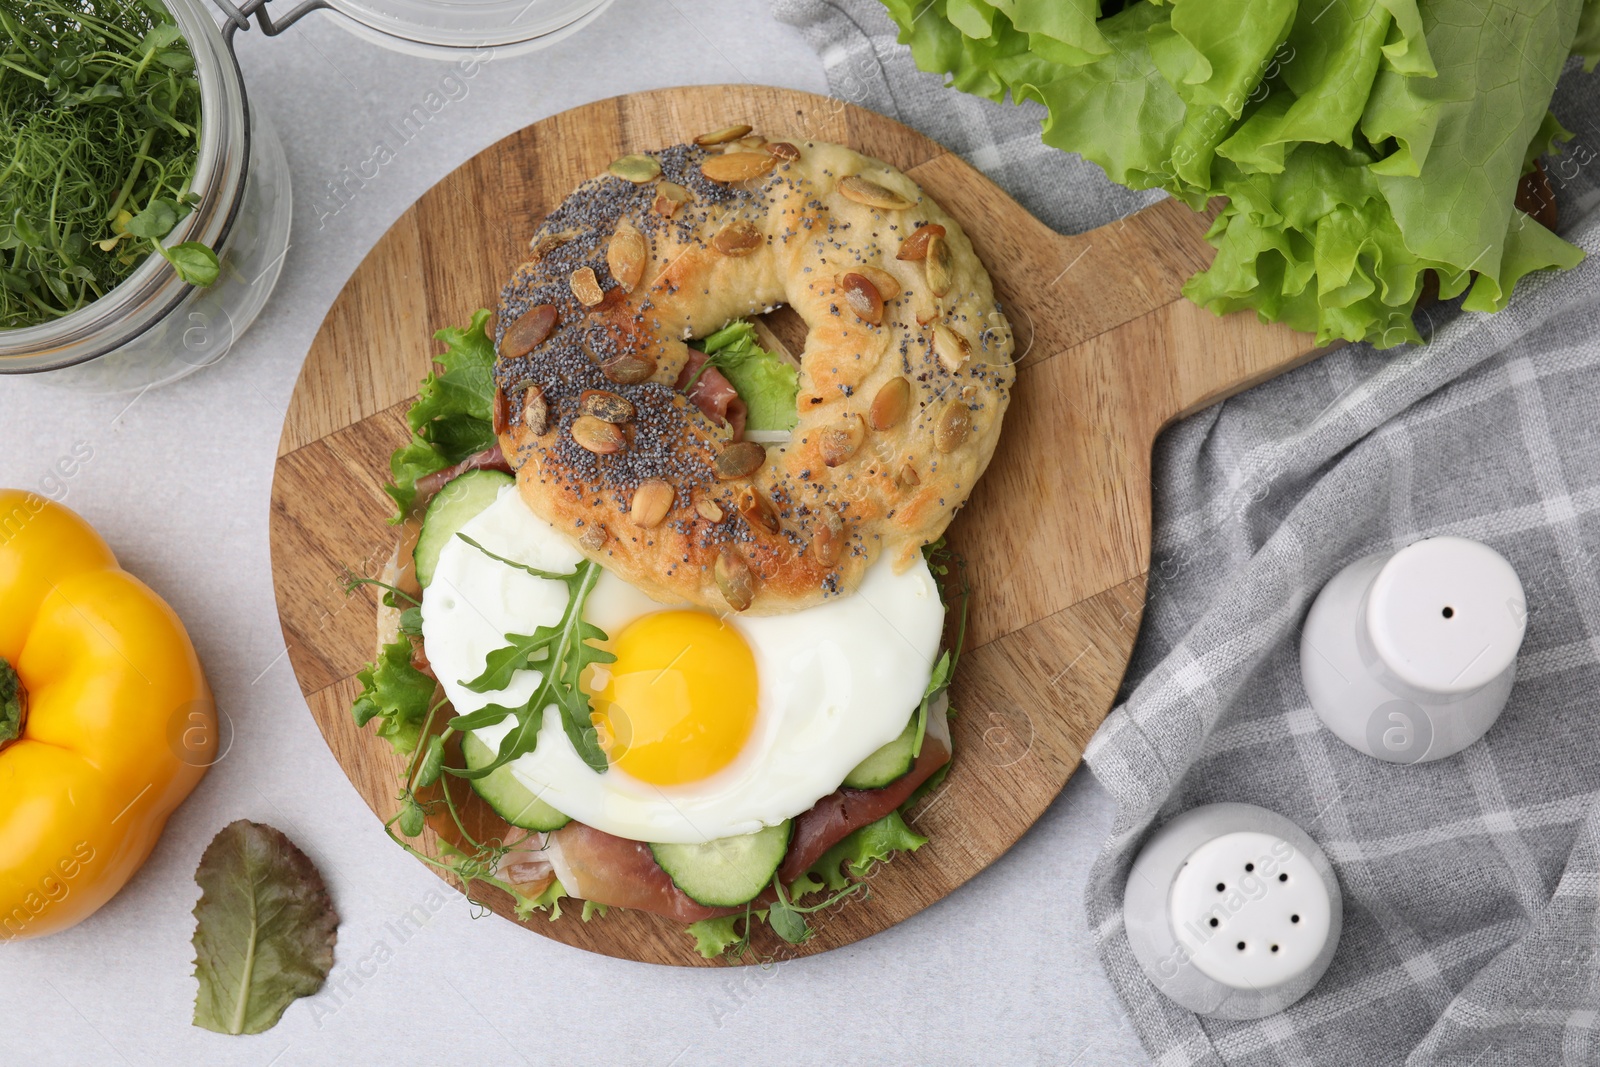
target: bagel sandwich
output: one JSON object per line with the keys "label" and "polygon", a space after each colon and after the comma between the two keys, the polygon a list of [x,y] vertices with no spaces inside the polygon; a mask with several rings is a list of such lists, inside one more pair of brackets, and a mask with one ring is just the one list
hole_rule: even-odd
{"label": "bagel sandwich", "polygon": [[[610,906],[645,910],[686,926],[704,956],[745,951],[762,921],[785,941],[811,937],[807,915],[859,890],[873,865],[924,843],[907,814],[949,771],[948,687],[959,653],[966,594],[942,535],[992,457],[1014,378],[1010,330],[963,228],[902,172],[839,144],[765,138],[740,125],[615,161],[540,221],[494,312],[435,335],[447,345],[410,414],[413,438],[390,462],[402,538],[381,580],[378,657],[363,674],[354,714],[410,757],[389,835],[460,880],[469,893],[503,890],[523,918],[582,900],[585,921]],[[448,847],[424,854],[414,839],[430,825]]]}

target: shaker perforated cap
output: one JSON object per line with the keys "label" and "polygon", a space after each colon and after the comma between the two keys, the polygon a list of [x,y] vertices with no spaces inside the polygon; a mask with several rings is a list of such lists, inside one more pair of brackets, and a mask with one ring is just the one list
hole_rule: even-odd
{"label": "shaker perforated cap", "polygon": [[1505,672],[1514,660],[1524,636],[1526,615],[1523,586],[1511,565],[1489,546],[1460,537],[1444,536],[1421,540],[1395,553],[1375,577],[1366,603],[1367,628],[1373,647],[1386,668],[1401,681],[1420,690],[1441,694],[1466,693],[1481,687]]}
{"label": "shaker perforated cap", "polygon": [[1336,877],[1324,853],[1306,833],[1285,817],[1254,805],[1223,803],[1196,808],[1173,819],[1151,836],[1132,867],[1124,894],[1124,923],[1132,952],[1153,985],[1176,1003],[1200,1014],[1233,1019],[1261,1018],[1286,1008],[1317,984],[1336,951],[1342,925],[1342,906]]}

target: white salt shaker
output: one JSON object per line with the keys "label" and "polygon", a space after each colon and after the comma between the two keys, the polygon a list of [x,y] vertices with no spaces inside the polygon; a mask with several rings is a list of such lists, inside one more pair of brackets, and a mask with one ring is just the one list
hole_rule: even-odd
{"label": "white salt shaker", "polygon": [[1303,684],[1318,717],[1342,741],[1378,759],[1407,764],[1439,759],[1460,751],[1487,733],[1508,700],[1515,673],[1515,659],[1526,630],[1524,590],[1512,566],[1492,548],[1466,538],[1443,536],[1421,540],[1396,552],[1371,555],[1348,566],[1328,582],[1314,602],[1302,633],[1300,654]]}
{"label": "white salt shaker", "polygon": [[1335,953],[1342,928],[1342,901],[1333,868],[1317,844],[1292,821],[1267,809],[1240,803],[1220,803],[1193,809],[1171,820],[1149,839],[1130,872],[1124,896],[1124,924],[1134,956],[1152,983],[1174,1002],[1198,1014],[1231,1019],[1256,1019],[1283,1010],[1311,989],[1327,969]]}

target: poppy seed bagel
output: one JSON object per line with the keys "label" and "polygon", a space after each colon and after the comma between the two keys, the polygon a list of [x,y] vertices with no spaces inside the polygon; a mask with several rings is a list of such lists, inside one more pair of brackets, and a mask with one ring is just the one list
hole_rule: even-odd
{"label": "poppy seed bagel", "polygon": [[[943,532],[993,455],[1013,380],[1012,338],[985,271],[962,228],[904,173],[843,146],[809,141],[770,141],[735,126],[691,143],[624,157],[576,190],[538,226],[530,256],[502,291],[496,323],[495,430],[533,512],[574,538],[585,554],[660,601],[766,614],[791,611],[856,588],[867,566],[885,552],[900,571]],[[675,384],[690,355],[689,340],[782,304],[790,305],[809,327],[798,370],[797,424],[788,440],[733,441],[731,427],[702,412]]]}

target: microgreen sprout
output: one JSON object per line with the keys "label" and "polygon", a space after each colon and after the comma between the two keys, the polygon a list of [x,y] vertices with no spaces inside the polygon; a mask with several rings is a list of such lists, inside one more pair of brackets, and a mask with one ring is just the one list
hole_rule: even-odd
{"label": "microgreen sprout", "polygon": [[206,287],[216,280],[220,269],[214,251],[194,241],[168,246],[162,242],[198,202],[189,188],[198,156],[201,93],[192,54],[170,12],[157,0],[31,0],[24,4],[0,4],[0,329],[33,326],[64,316],[107,294],[153,252],[164,257],[187,283]]}

